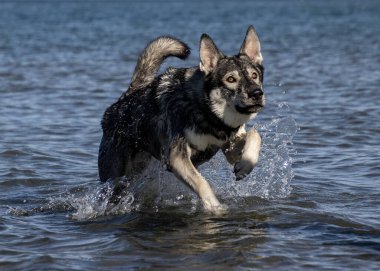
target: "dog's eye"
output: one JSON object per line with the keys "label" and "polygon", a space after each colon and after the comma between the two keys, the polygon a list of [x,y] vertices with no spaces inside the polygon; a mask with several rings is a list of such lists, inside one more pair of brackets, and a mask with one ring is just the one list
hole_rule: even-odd
{"label": "dog's eye", "polygon": [[251,76],[253,79],[257,79],[258,75],[256,72],[253,72]]}
{"label": "dog's eye", "polygon": [[229,83],[235,83],[236,81],[236,79],[232,76],[228,76],[230,77],[227,77],[226,81]]}

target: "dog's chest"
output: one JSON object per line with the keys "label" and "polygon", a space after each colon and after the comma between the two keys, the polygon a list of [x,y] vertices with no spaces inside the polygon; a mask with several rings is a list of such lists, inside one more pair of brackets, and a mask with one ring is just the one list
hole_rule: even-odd
{"label": "dog's chest", "polygon": [[204,151],[205,150],[209,147],[221,147],[227,141],[227,137],[225,140],[219,139],[214,136],[210,134],[198,133],[193,130],[195,129],[186,129],[185,132],[185,136],[190,145],[194,148],[200,151]]}

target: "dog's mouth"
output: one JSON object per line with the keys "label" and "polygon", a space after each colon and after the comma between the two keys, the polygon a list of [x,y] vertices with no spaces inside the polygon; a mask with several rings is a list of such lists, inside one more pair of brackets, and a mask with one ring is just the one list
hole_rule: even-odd
{"label": "dog's mouth", "polygon": [[263,105],[261,104],[256,104],[252,105],[235,105],[235,107],[236,111],[242,114],[251,114],[259,112],[263,107]]}

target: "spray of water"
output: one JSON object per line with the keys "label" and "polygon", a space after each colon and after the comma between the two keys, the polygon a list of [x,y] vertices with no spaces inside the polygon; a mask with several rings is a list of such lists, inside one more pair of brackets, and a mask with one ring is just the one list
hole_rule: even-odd
{"label": "spray of water", "polygon": [[[100,186],[96,185],[91,188],[80,189],[80,192],[71,192],[51,200],[45,205],[31,210],[13,209],[9,212],[18,215],[29,215],[40,211],[69,210],[71,219],[82,221],[90,220],[129,213],[135,211],[156,212],[163,209],[173,209],[188,213],[196,212],[202,208],[198,198],[189,188],[179,181],[157,161],[152,161],[144,173],[132,179],[124,179],[120,180],[127,188],[116,204],[110,200],[115,183],[106,183]],[[292,167],[292,155],[295,151],[292,144],[292,140],[297,130],[297,124],[290,114],[287,103],[279,103],[272,106],[276,115],[271,117],[267,120],[260,120],[254,124],[254,128],[258,130],[262,138],[262,148],[260,154],[259,162],[249,176],[237,182],[233,173],[233,167],[229,165],[221,152],[217,153],[213,159],[203,165],[199,169],[204,177],[208,180],[219,199],[231,208],[248,198],[257,197],[267,199],[275,199],[287,197],[291,191],[290,182],[294,175]],[[252,125],[247,127],[252,129]]]}
{"label": "spray of water", "polygon": [[75,220],[82,221],[91,220],[101,218],[129,213],[138,209],[138,205],[134,204],[135,200],[134,191],[132,190],[127,192],[120,197],[120,201],[116,204],[110,201],[110,200],[114,186],[112,183],[106,183],[99,188],[95,188],[79,196],[74,194],[70,195],[66,201],[75,211],[69,215],[70,218]]}
{"label": "spray of water", "polygon": [[[199,168],[202,174],[210,183],[219,199],[231,206],[247,198],[257,197],[267,199],[275,199],[287,197],[291,191],[290,182],[294,175],[292,167],[292,156],[295,152],[292,142],[293,137],[297,130],[297,124],[289,113],[289,109],[287,103],[277,103],[274,111],[276,115],[267,120],[260,120],[253,125],[260,132],[262,139],[262,146],[259,162],[251,174],[241,181],[236,181],[232,166],[228,164],[221,151],[212,159]],[[202,208],[197,197],[189,188],[179,181],[157,161],[152,161],[145,172],[132,181],[140,184],[138,189],[134,188],[124,195],[121,201],[116,205],[110,204],[107,199],[107,193],[111,193],[112,185],[108,184],[107,192],[104,196],[104,187],[96,189],[91,193],[87,193],[84,197],[73,199],[71,203],[76,211],[72,214],[72,218],[81,220],[90,219],[101,216],[121,214],[136,210],[153,212],[164,209],[173,208],[189,213],[198,211]],[[98,196],[99,191],[103,191],[102,197]],[[99,198],[106,199],[100,201]]]}

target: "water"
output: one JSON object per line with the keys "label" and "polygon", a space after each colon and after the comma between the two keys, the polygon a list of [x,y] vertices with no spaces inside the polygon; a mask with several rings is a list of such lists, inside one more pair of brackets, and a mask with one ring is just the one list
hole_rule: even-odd
{"label": "water", "polygon": [[[126,270],[142,269],[171,270],[380,270],[380,143],[379,139],[380,91],[380,5],[374,0],[350,1],[272,1],[150,2],[63,2],[3,1],[0,5],[0,267],[4,270]],[[200,169],[210,182],[219,198],[231,208],[227,215],[218,217],[204,213],[197,198],[157,163],[153,163],[124,196],[121,203],[115,206],[101,198],[113,184],[102,185],[97,180],[97,151],[101,136],[100,119],[106,107],[118,98],[127,87],[139,52],[150,39],[162,34],[178,36],[189,44],[194,51],[186,63],[171,61],[166,65],[187,66],[198,65],[197,51],[199,38],[202,32],[210,34],[221,49],[229,55],[238,52],[248,24],[254,24],[261,38],[266,70],[265,87],[268,103],[261,116],[248,125],[258,128],[263,138],[263,148],[258,166],[247,179],[235,183],[230,168],[220,154]]]}

